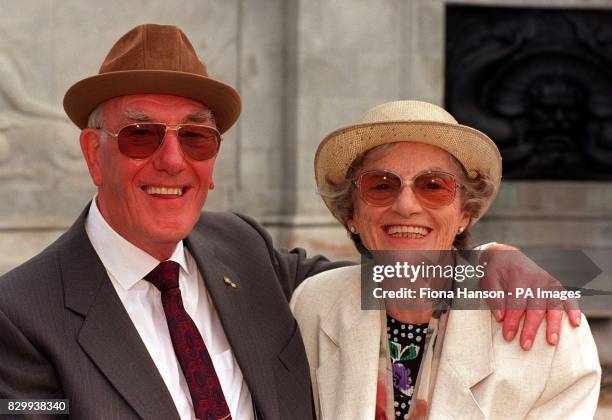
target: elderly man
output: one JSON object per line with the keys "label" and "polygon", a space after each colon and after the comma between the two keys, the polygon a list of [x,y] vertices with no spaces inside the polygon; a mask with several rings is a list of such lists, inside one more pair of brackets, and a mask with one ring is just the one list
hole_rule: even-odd
{"label": "elderly man", "polygon": [[[302,250],[287,252],[273,248],[269,235],[250,218],[228,213],[201,213],[209,189],[214,188],[213,170],[222,134],[236,122],[241,108],[239,95],[233,88],[209,77],[187,37],[174,26],[140,25],[127,33],[112,47],[98,74],[74,84],[65,95],[64,106],[69,117],[81,128],[80,145],[98,194],[72,227],[45,251],[0,279],[0,398],[69,398],[71,415],[76,418],[215,419],[310,419],[313,415],[311,390],[302,340],[287,303],[295,287],[308,276],[336,266],[320,256],[308,260]],[[533,335],[541,319],[528,324]]]}

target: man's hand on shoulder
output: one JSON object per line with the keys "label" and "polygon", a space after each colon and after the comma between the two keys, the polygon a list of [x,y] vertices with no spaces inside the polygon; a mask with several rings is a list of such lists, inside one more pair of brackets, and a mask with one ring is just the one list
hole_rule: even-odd
{"label": "man's hand on shoulder", "polygon": [[[513,340],[519,329],[521,317],[525,316],[520,336],[520,345],[525,350],[531,349],[539,327],[542,322],[546,317],[546,337],[549,344],[554,345],[558,344],[564,309],[573,327],[580,326],[581,312],[575,299],[568,299],[564,301],[552,298],[546,299],[535,297],[520,297],[513,293],[512,297],[507,294],[505,299],[497,299],[490,302],[493,313],[498,322],[503,322],[503,336],[508,341]],[[560,282],[554,278],[517,248],[509,245],[501,244],[491,244],[482,247],[481,261],[487,263],[486,275],[481,281],[481,288],[485,290],[496,290],[513,291],[519,288],[534,290],[565,290]]]}

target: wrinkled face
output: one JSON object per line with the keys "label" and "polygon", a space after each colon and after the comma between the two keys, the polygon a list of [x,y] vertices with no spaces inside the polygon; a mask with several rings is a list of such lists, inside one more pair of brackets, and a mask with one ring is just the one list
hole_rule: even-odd
{"label": "wrinkled face", "polygon": [[[370,205],[361,199],[356,190],[353,197],[354,203],[353,218],[348,220],[348,226],[354,226],[366,248],[372,250],[449,250],[460,227],[466,228],[470,218],[461,209],[460,191],[458,191],[453,202],[447,206],[433,209],[422,205],[409,185],[404,184],[399,196],[388,206],[379,207]],[[420,143],[402,142],[394,145],[382,155],[365,161],[356,176],[368,170],[381,169],[390,171],[400,176],[408,184],[416,175],[425,171],[436,170],[454,174],[459,182],[460,170],[447,152],[437,147]]]}
{"label": "wrinkled face", "polygon": [[[140,161],[125,156],[119,151],[117,140],[102,130],[84,129],[81,135],[81,145],[92,178],[98,189],[97,203],[104,218],[114,230],[133,244],[159,259],[166,259],[171,255],[177,243],[188,235],[200,215],[209,189],[213,187],[213,170],[215,158],[204,161],[194,161],[184,154],[178,141],[176,131],[168,131],[162,143],[152,156]],[[141,94],[119,97],[107,101],[103,106],[104,128],[116,134],[124,125],[145,120],[173,125],[184,123],[212,124],[209,109],[201,103],[183,97],[154,94]]]}

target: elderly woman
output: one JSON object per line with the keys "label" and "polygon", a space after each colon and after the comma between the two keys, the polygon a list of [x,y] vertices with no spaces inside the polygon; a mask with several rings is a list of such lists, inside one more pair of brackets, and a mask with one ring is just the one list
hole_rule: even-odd
{"label": "elderly woman", "polygon": [[[596,348],[586,320],[573,330],[564,323],[558,347],[548,346],[541,330],[528,353],[503,339],[501,328],[488,310],[452,310],[439,317],[429,309],[416,310],[386,305],[385,310],[362,310],[360,267],[345,267],[320,274],[307,280],[294,293],[291,305],[303,336],[309,361],[317,416],[323,419],[407,419],[417,382],[420,396],[410,414],[413,419],[423,415],[434,418],[590,418],[594,413],[598,398],[600,370]],[[496,146],[485,134],[457,123],[453,117],[440,107],[419,101],[398,101],[381,105],[367,112],[359,123],[334,131],[320,143],[315,160],[316,182],[326,205],[348,231],[358,250],[363,254],[385,250],[401,251],[466,249],[469,229],[489,208],[499,188],[501,177],[501,158]],[[437,329],[438,341],[428,338],[428,329]]]}

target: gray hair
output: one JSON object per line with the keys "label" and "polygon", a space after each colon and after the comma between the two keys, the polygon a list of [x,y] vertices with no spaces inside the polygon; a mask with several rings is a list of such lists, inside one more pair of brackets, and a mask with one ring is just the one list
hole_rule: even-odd
{"label": "gray hair", "polygon": [[88,128],[102,128],[104,123],[103,114],[103,108],[104,102],[99,104],[98,104],[90,114],[88,118],[87,125]]}
{"label": "gray hair", "polygon": [[[398,143],[387,143],[368,150],[358,156],[351,164],[343,182],[336,184],[327,179],[330,190],[321,192],[328,200],[333,209],[333,213],[340,218],[344,226],[347,230],[358,251],[362,254],[369,252],[360,239],[360,235],[352,233],[348,230],[347,221],[353,217],[356,186],[354,182],[362,166],[368,161],[382,157],[388,153]],[[461,163],[453,156],[449,154],[453,163],[459,170],[460,182],[463,186],[460,195],[462,203],[462,211],[466,212],[471,220],[479,217],[488,198],[494,193],[495,185],[491,179],[486,175],[479,173],[474,177],[469,177],[467,172]],[[457,234],[452,245],[458,249],[469,249],[469,225],[461,234]]]}

